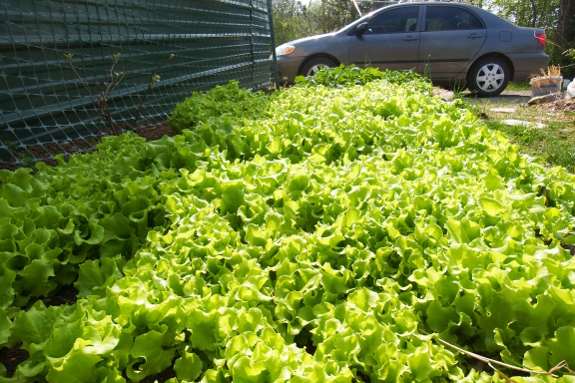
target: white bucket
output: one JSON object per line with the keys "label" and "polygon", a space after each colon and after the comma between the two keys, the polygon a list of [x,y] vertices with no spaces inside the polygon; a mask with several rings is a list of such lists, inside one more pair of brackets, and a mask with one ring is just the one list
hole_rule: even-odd
{"label": "white bucket", "polygon": [[566,91],[565,96],[566,99],[574,98],[575,96],[575,78],[574,81],[569,84]]}

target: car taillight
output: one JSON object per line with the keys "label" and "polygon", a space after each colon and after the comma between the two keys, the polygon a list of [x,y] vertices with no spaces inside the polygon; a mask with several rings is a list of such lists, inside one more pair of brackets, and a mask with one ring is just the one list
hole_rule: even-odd
{"label": "car taillight", "polygon": [[544,47],[546,43],[546,34],[544,33],[537,33],[536,32],[535,37]]}

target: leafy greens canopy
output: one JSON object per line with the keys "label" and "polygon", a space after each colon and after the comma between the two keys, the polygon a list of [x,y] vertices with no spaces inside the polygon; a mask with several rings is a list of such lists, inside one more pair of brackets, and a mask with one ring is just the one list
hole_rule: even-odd
{"label": "leafy greens canopy", "polygon": [[[31,354],[10,379],[0,364],[0,382],[137,382],[172,367],[176,375],[170,382],[363,382],[502,382],[500,376],[481,371],[464,356],[434,341],[435,336],[475,352],[527,368],[547,370],[564,359],[575,368],[575,263],[567,248],[575,242],[573,209],[575,177],[560,168],[546,168],[541,160],[523,155],[500,134],[491,131],[457,103],[446,103],[430,96],[430,85],[415,77],[402,85],[385,79],[345,86],[303,85],[275,95],[248,94],[233,83],[180,104],[170,121],[183,134],[149,143],[131,133],[106,139],[95,154],[75,156],[55,167],[42,166],[34,176],[24,169],[0,172],[0,346],[20,346]],[[70,282],[80,291],[77,304],[46,307],[39,298]],[[573,377],[518,377],[515,382],[573,382]],[[205,98],[223,97],[223,102],[206,102],[200,119],[195,110]]]}

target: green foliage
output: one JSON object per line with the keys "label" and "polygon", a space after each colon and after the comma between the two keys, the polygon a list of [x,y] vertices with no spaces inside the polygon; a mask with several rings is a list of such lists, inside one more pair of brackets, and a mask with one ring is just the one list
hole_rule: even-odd
{"label": "green foliage", "polygon": [[565,54],[565,48],[571,46],[575,46],[572,42],[563,43],[564,47],[557,46],[552,44],[555,41],[560,39],[559,35],[552,30],[545,31],[548,35],[548,41],[552,41],[546,45],[545,51],[549,56],[549,65],[553,65],[561,67],[561,73],[564,78],[573,79],[575,76],[575,66],[572,65],[575,64],[575,60],[569,55],[569,49],[567,50],[567,54]]}
{"label": "green foliage", "polygon": [[370,82],[378,80],[385,80],[393,84],[400,84],[410,82],[413,87],[416,84],[420,85],[422,90],[428,88],[430,82],[421,78],[421,76],[412,70],[408,71],[380,71],[376,68],[368,67],[364,69],[354,65],[346,66],[342,64],[337,68],[321,69],[313,76],[308,77],[300,76],[296,76],[295,83],[304,86],[316,86],[321,85],[329,87],[347,87],[355,85],[365,85]]}
{"label": "green foliage", "polygon": [[[264,96],[261,92],[256,93],[240,88],[237,81],[231,81],[226,86],[217,86],[205,93],[195,92],[183,102],[176,105],[172,115],[168,116],[170,127],[174,132],[180,133],[185,129],[195,128],[198,124],[211,122],[215,118],[217,124],[226,124],[226,118],[231,119],[239,119],[243,118],[250,119],[263,118],[267,109],[268,98]],[[231,131],[232,127],[230,122],[229,128]]]}
{"label": "green foliage", "polygon": [[[570,48],[563,52],[562,57],[557,57],[559,50],[555,51],[553,56],[550,57],[550,61],[556,62],[557,64],[561,64],[561,71],[564,78],[568,78],[572,80],[575,76],[575,48]],[[570,42],[569,46],[575,46],[574,42]]]}
{"label": "green foliage", "polygon": [[[95,154],[74,156],[54,168],[41,166],[33,177],[27,171],[1,172],[0,283],[0,345],[21,347],[31,354],[10,379],[0,375],[0,382],[138,382],[173,365],[177,377],[169,382],[357,382],[476,382],[501,381],[499,377],[467,367],[465,357],[433,340],[436,336],[483,354],[532,368],[546,369],[564,359],[573,364],[575,261],[564,247],[574,242],[575,177],[560,168],[546,168],[541,160],[524,156],[499,133],[491,131],[457,103],[446,103],[428,94],[429,84],[419,79],[398,84],[382,79],[359,86],[297,86],[261,101],[266,111],[245,111],[232,101],[260,95],[239,96],[233,83],[221,103],[214,102],[214,94],[194,95],[196,102],[208,99],[206,117],[184,116],[193,123],[178,136],[148,143],[132,134],[106,138]],[[59,284],[74,281],[81,294],[77,304],[48,307],[38,300],[26,311],[18,307]],[[572,378],[514,377],[517,382],[566,382]],[[425,336],[418,329],[438,334]]]}
{"label": "green foliage", "polygon": [[484,8],[495,12],[500,16],[510,21],[519,26],[543,28],[555,28],[557,20],[557,11],[560,4],[560,0],[484,0],[482,4]]}
{"label": "green foliage", "polygon": [[[320,34],[333,32],[352,22],[360,17],[354,5],[347,0],[318,1],[318,0],[305,1],[293,0],[272,0],[272,8],[275,40],[276,46],[286,42],[309,36]],[[361,1],[359,5],[363,15],[367,14],[371,11],[382,7],[381,2]]]}
{"label": "green foliage", "polygon": [[276,46],[305,36],[309,36],[322,33],[320,26],[316,21],[316,6],[309,7],[296,0],[272,0],[272,9],[274,28],[274,36]]}
{"label": "green foliage", "polygon": [[56,168],[37,163],[38,173],[33,177],[28,169],[19,169],[15,172],[0,170],[0,209],[0,283],[3,287],[0,296],[0,308],[27,306],[31,297],[45,296],[57,288],[58,284],[70,284],[76,279],[79,265],[89,259],[98,259],[122,255],[129,259],[145,239],[149,228],[166,225],[164,205],[166,198],[152,181],[157,170],[149,166],[161,143],[147,145],[144,140],[132,134],[127,134],[119,138],[107,140],[107,144],[99,148],[100,153],[86,156],[71,156],[69,163],[64,163],[62,156],[56,158],[61,164]]}

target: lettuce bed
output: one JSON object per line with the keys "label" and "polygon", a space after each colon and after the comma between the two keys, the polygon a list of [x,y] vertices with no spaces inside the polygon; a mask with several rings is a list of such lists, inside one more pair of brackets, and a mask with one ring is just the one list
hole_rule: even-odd
{"label": "lettuce bed", "polygon": [[[190,117],[182,103],[170,123],[195,126],[175,137],[148,143],[132,134],[107,138],[96,153],[73,157],[53,168],[41,165],[33,176],[26,170],[0,173],[0,347],[21,347],[31,354],[10,379],[0,364],[0,382],[136,382],[172,367],[177,377],[169,382],[485,382],[505,380],[490,369],[438,342],[437,337],[484,356],[545,372],[563,360],[575,368],[575,264],[568,249],[575,242],[574,197],[575,177],[560,168],[546,168],[539,159],[523,156],[501,134],[490,131],[466,110],[431,97],[429,84],[415,78],[403,85],[384,80],[333,88],[310,84],[271,96],[246,96],[233,83],[227,86],[230,95],[222,105],[235,105],[232,113],[219,113],[217,101],[201,120]],[[71,282],[80,291],[77,304],[46,307],[39,298]],[[513,376],[515,382],[575,382],[575,377],[560,376]]]}

